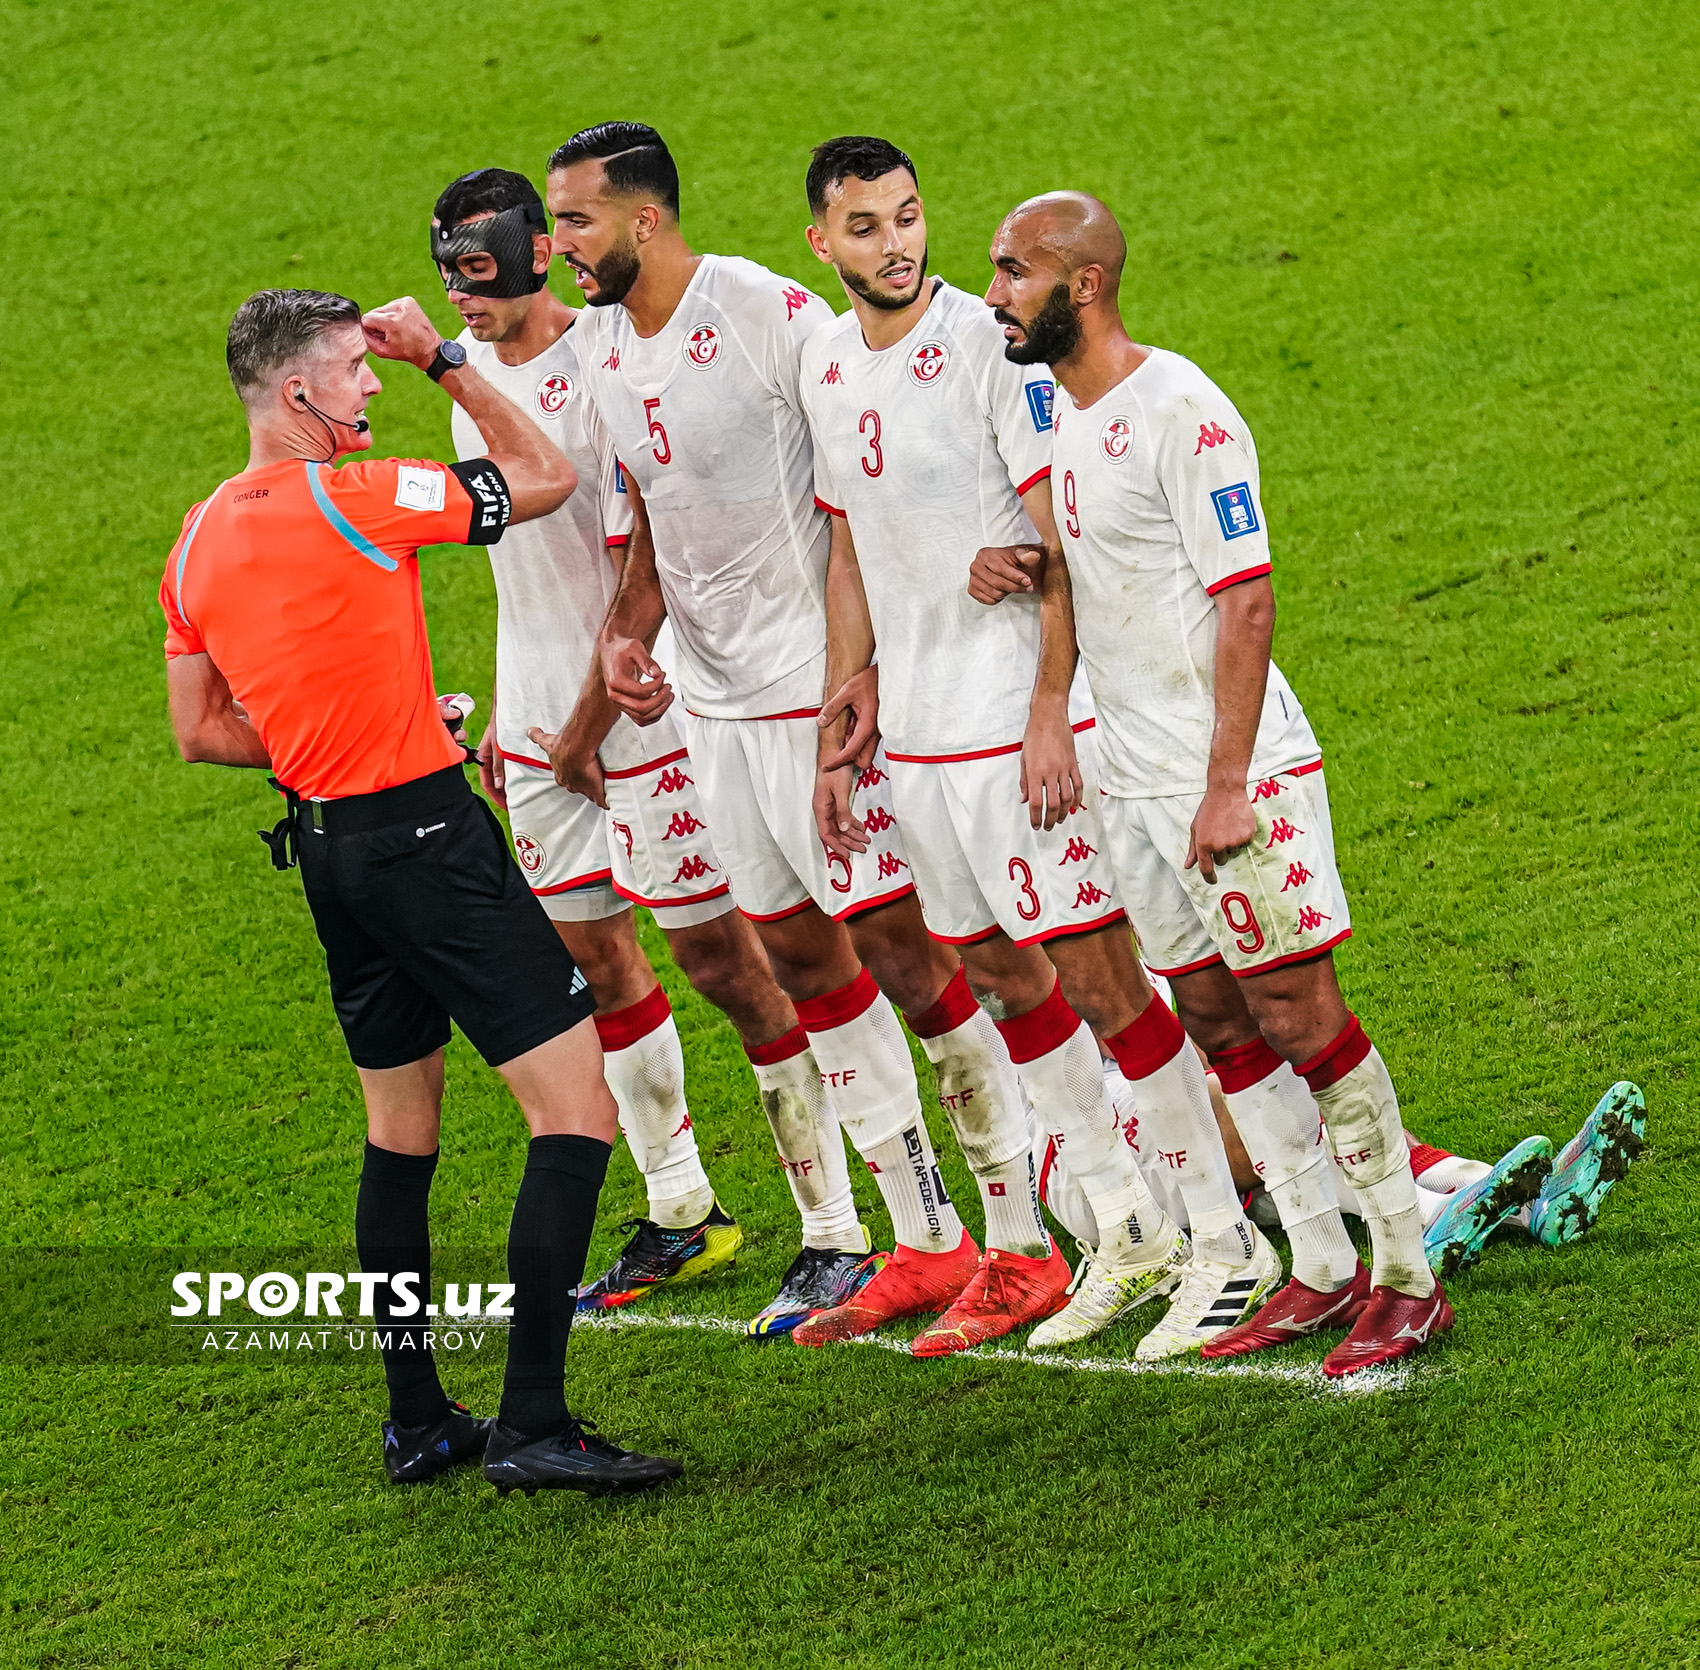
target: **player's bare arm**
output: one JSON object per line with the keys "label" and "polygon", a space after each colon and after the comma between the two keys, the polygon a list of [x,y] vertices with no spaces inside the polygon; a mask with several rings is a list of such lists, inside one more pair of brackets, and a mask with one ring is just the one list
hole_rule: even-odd
{"label": "player's bare arm", "polygon": [[212,763],[235,767],[269,768],[271,761],[255,729],[238,710],[226,679],[207,653],[174,656],[167,663],[168,698],[171,721],[182,759],[192,763]]}
{"label": "player's bare arm", "polygon": [[1022,497],[1023,506],[1041,539],[1042,560],[1039,573],[1040,642],[1039,663],[1022,751],[1021,792],[1032,827],[1050,829],[1079,807],[1084,790],[1069,715],[1069,693],[1078,656],[1070,579],[1052,514],[1048,479],[1035,483]]}
{"label": "player's bare arm", "polygon": [[1015,546],[983,547],[976,553],[970,567],[967,590],[972,600],[987,606],[995,605],[1005,597],[1017,593],[1032,594],[1042,581],[1045,563],[1045,550],[1039,545],[1024,544]]}
{"label": "player's bare arm", "polygon": [[617,586],[598,638],[598,656],[604,689],[613,705],[641,726],[657,721],[673,701],[673,690],[649,650],[667,614],[656,566],[656,554],[642,494],[629,470],[625,478],[635,525]]}
{"label": "player's bare arm", "polygon": [[[473,420],[488,444],[488,455],[506,480],[511,500],[510,523],[522,523],[554,512],[577,487],[577,475],[569,461],[534,422],[467,364],[444,371],[439,383]],[[423,370],[431,366],[444,340],[414,298],[405,297],[368,312],[361,321],[369,350],[380,358],[408,361]]]}
{"label": "player's bare arm", "polygon": [[1218,626],[1215,672],[1215,721],[1209,761],[1206,792],[1193,821],[1186,867],[1197,865],[1206,882],[1215,883],[1215,861],[1247,845],[1255,835],[1256,821],[1247,793],[1247,779],[1264,702],[1276,609],[1271,580],[1265,575],[1228,588],[1216,595]]}
{"label": "player's bare arm", "polygon": [[867,850],[870,839],[851,809],[856,764],[869,763],[877,737],[877,668],[872,664],[875,640],[860,569],[847,519],[835,515],[831,520],[831,545],[826,576],[827,649],[826,684],[827,698],[820,715],[820,753],[814,802],[818,829],[828,850],[845,856]]}

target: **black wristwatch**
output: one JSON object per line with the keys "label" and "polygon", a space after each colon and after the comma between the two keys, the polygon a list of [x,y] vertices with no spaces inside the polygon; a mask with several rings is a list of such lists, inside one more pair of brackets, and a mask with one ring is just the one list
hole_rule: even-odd
{"label": "black wristwatch", "polygon": [[465,348],[460,342],[445,339],[440,341],[434,358],[426,369],[426,374],[436,383],[449,371],[463,367],[467,362],[468,356]]}

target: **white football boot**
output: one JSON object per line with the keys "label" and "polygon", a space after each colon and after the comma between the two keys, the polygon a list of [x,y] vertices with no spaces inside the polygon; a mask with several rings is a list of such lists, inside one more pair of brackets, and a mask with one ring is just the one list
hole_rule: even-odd
{"label": "white football boot", "polygon": [[1186,1233],[1166,1220],[1165,1233],[1152,1239],[1167,1248],[1166,1255],[1155,1264],[1134,1265],[1127,1257],[1125,1244],[1117,1257],[1081,1245],[1084,1256],[1072,1287],[1072,1297],[1066,1307],[1037,1326],[1027,1340],[1028,1349],[1044,1349],[1078,1342],[1094,1336],[1141,1305],[1174,1289],[1189,1267],[1190,1244]]}
{"label": "white football boot", "polygon": [[1264,1301],[1283,1281],[1281,1260],[1264,1236],[1252,1226],[1253,1254],[1249,1261],[1229,1262],[1200,1256],[1197,1246],[1163,1318],[1138,1343],[1134,1356],[1141,1362],[1161,1361],[1195,1351],[1226,1328],[1234,1326]]}

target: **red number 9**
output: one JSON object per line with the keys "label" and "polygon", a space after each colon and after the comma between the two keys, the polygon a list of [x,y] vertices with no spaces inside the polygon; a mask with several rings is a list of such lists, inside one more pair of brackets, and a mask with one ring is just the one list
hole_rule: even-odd
{"label": "red number 9", "polygon": [[1063,497],[1066,516],[1066,528],[1071,537],[1079,538],[1081,534],[1081,526],[1079,521],[1076,482],[1071,469],[1064,472],[1063,485]]}
{"label": "red number 9", "polygon": [[1236,935],[1235,944],[1244,955],[1252,955],[1264,947],[1265,937],[1247,896],[1239,891],[1224,894],[1219,902],[1222,913],[1231,931]]}

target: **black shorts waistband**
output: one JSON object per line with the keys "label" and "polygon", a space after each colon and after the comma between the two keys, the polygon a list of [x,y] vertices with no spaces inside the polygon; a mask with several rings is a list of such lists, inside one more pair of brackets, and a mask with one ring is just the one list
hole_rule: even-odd
{"label": "black shorts waistband", "polygon": [[431,814],[458,809],[474,797],[462,766],[457,764],[420,778],[371,793],[332,800],[300,800],[292,794],[288,795],[298,829],[302,834],[317,833],[334,836],[363,834],[418,820]]}

